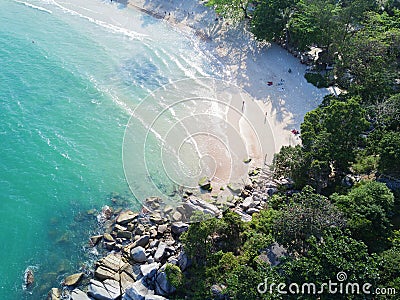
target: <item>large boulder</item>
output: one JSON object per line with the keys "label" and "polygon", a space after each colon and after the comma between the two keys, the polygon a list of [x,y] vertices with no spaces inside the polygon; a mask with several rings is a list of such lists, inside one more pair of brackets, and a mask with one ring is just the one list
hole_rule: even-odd
{"label": "large boulder", "polygon": [[181,251],[178,256],[177,258],[178,262],[178,265],[183,272],[188,266],[189,262],[189,261],[188,257],[184,251]]}
{"label": "large boulder", "polygon": [[56,288],[52,288],[49,292],[47,298],[47,300],[59,300],[61,296],[61,292],[60,289]]}
{"label": "large boulder", "polygon": [[205,175],[204,177],[200,178],[198,182],[199,185],[201,189],[210,191],[211,189],[212,191],[211,182]]}
{"label": "large boulder", "polygon": [[154,292],[149,290],[146,285],[143,279],[138,281],[137,281],[128,288],[125,291],[125,293],[122,299],[125,300],[145,300],[146,295],[150,295],[154,294]]}
{"label": "large boulder", "polygon": [[245,210],[246,210],[255,206],[253,198],[251,196],[246,198],[245,199],[241,205],[241,207]]}
{"label": "large boulder", "polygon": [[66,286],[72,286],[77,285],[82,278],[84,274],[82,273],[77,273],[72,275],[71,275],[65,278],[65,279],[63,283]]}
{"label": "large boulder", "polygon": [[143,247],[139,246],[134,248],[131,250],[131,258],[136,262],[141,263],[146,261],[147,260],[146,255],[145,249]]}
{"label": "large boulder", "polygon": [[82,291],[78,289],[74,289],[71,293],[70,295],[70,299],[73,300],[90,300],[90,299],[87,295],[87,294]]}
{"label": "large boulder", "polygon": [[203,212],[210,211],[213,213],[211,214],[216,214],[216,215],[220,213],[219,209],[214,205],[203,200],[203,199],[192,196],[191,195],[188,199],[190,203],[191,203],[197,207],[199,207],[203,208]]}
{"label": "large boulder", "polygon": [[127,224],[134,220],[139,214],[131,211],[132,210],[128,210],[120,213],[116,219],[116,223],[124,225],[125,224]]}
{"label": "large boulder", "polygon": [[90,282],[87,295],[88,294],[91,297],[98,300],[113,300],[117,298],[113,298],[113,297],[105,287],[102,282],[91,279]]}
{"label": "large boulder", "polygon": [[145,298],[145,300],[168,300],[168,299],[162,296],[158,295],[146,295]]}
{"label": "large boulder", "polygon": [[123,261],[121,256],[116,254],[110,254],[105,257],[99,260],[96,264],[95,277],[100,280],[110,279],[119,280],[119,271],[125,267],[128,264]]}
{"label": "large boulder", "polygon": [[157,249],[154,255],[154,258],[156,262],[158,262],[162,260],[162,259],[165,255],[167,244],[163,242],[160,242],[158,245]]}
{"label": "large boulder", "polygon": [[149,243],[150,235],[144,235],[139,238],[139,239],[134,242],[134,246],[132,247],[136,247],[141,246],[139,247],[144,247]]}
{"label": "large boulder", "polygon": [[27,267],[24,273],[24,286],[25,288],[29,288],[34,282],[35,279],[33,269]]}
{"label": "large boulder", "polygon": [[176,288],[174,287],[168,282],[166,273],[164,267],[160,269],[157,275],[156,282],[156,294],[164,296],[167,296],[175,292],[176,290]]}
{"label": "large boulder", "polygon": [[151,278],[155,276],[160,265],[159,263],[153,262],[155,263],[148,264],[144,264],[140,266],[141,274],[142,272],[143,277],[147,278]]}
{"label": "large boulder", "polygon": [[120,283],[117,281],[110,279],[108,279],[102,282],[105,288],[108,292],[113,300],[118,298],[121,296]]}
{"label": "large boulder", "polygon": [[182,222],[174,222],[173,224],[172,222],[171,229],[172,233],[176,235],[180,235],[181,234],[189,229],[189,224]]}

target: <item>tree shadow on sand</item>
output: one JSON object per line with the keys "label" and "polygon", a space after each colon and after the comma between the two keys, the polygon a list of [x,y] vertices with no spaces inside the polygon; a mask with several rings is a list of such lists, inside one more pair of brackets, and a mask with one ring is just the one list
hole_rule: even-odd
{"label": "tree shadow on sand", "polygon": [[[214,11],[210,8],[203,6],[196,6],[196,16],[181,2],[176,2],[176,6],[173,11],[167,11],[168,4],[164,7],[163,2],[146,0],[142,11],[152,15],[156,14],[158,18],[164,18],[172,23],[178,23],[196,17],[196,24],[188,22],[188,26],[195,31],[195,35],[199,37],[203,43],[202,47],[206,50],[211,50],[213,54],[222,64],[218,64],[230,70],[230,76],[224,79],[235,83],[245,90],[254,99],[265,102],[270,102],[272,107],[270,116],[274,116],[278,122],[288,122],[287,130],[298,128],[303,120],[304,114],[316,107],[327,93],[326,89],[316,89],[304,79],[305,67],[298,59],[294,57],[284,49],[276,45],[257,42],[246,29],[246,23],[228,24],[226,20],[217,19]],[[272,86],[268,86],[267,82],[272,82]],[[287,69],[291,69],[290,74]]]}

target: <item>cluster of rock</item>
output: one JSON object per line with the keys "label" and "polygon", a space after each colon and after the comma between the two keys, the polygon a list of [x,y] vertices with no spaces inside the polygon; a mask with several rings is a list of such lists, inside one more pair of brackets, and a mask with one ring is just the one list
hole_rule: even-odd
{"label": "cluster of rock", "polygon": [[220,202],[216,199],[210,199],[207,201],[201,198],[194,195],[189,191],[185,191],[179,204],[172,206],[166,203],[160,198],[156,197],[147,198],[145,201],[144,207],[153,212],[151,217],[154,219],[160,219],[172,222],[191,222],[193,216],[197,213],[210,217],[215,217],[220,215],[222,210],[224,209],[223,204],[225,203]]}
{"label": "cluster of rock", "polygon": [[286,180],[277,180],[273,179],[272,172],[268,169],[263,169],[257,168],[250,172],[249,176],[251,183],[245,185],[245,188],[241,189],[238,195],[240,197],[238,202],[234,202],[235,206],[233,208],[234,211],[241,216],[242,220],[246,222],[251,221],[253,213],[258,213],[262,209],[266,208],[268,198],[277,192],[278,192],[278,186],[287,185],[291,184]]}
{"label": "cluster of rock", "polygon": [[[64,289],[53,288],[49,293],[48,298],[53,300],[62,299],[82,300],[87,299],[112,300],[116,299],[133,300],[150,300],[163,299],[175,291],[175,287],[171,285],[167,279],[166,269],[168,264],[177,265],[183,272],[187,267],[189,262],[178,237],[189,228],[188,224],[181,222],[170,223],[166,218],[160,218],[156,215],[140,214],[127,210],[119,213],[112,221],[112,227],[107,221],[104,235],[91,236],[90,241],[92,247],[103,247],[109,250],[108,254],[95,263],[94,273],[86,285],[81,284],[82,279],[87,276],[83,273],[79,273],[66,277],[63,283]],[[104,208],[103,212],[110,209]]]}
{"label": "cluster of rock", "polygon": [[220,204],[216,199],[214,203],[204,200],[188,191],[182,196],[182,204],[174,208],[166,204],[159,198],[150,198],[146,200],[145,209],[140,213],[129,210],[116,212],[106,205],[98,216],[98,221],[104,225],[104,234],[90,237],[90,246],[94,248],[107,249],[106,255],[95,263],[92,274],[77,273],[67,277],[63,283],[64,289],[53,288],[48,295],[49,300],[67,299],[78,300],[96,299],[103,300],[149,300],[164,299],[176,291],[175,287],[170,284],[167,274],[168,265],[175,265],[184,273],[190,262],[179,239],[182,233],[188,230],[189,224],[182,221],[187,221],[198,211],[204,216],[221,216],[224,209],[230,208],[241,216],[243,221],[251,221],[251,215],[258,212],[265,207],[268,197],[278,191],[277,186],[283,183],[274,181],[268,172],[255,169],[249,173],[250,183],[243,187],[236,184],[229,184],[228,188],[233,194]]}

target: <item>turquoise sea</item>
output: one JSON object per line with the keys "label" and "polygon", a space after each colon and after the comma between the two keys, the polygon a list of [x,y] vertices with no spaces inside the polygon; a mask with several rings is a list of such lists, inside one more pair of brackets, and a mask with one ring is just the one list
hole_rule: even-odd
{"label": "turquoise sea", "polygon": [[[164,22],[114,3],[97,0],[28,0],[24,1],[2,0],[0,4],[0,252],[0,299],[44,299],[50,287],[56,285],[67,275],[77,271],[90,257],[84,250],[89,235],[96,231],[96,216],[86,214],[89,209],[101,210],[102,205],[113,205],[110,195],[123,200],[120,204],[139,209],[140,203],[130,192],[124,176],[121,150],[125,127],[132,110],[150,91],[175,80],[200,76],[217,75],[219,71],[212,59],[199,50],[195,40]],[[35,287],[26,291],[22,289],[23,272],[27,266],[33,267],[36,275]]]}

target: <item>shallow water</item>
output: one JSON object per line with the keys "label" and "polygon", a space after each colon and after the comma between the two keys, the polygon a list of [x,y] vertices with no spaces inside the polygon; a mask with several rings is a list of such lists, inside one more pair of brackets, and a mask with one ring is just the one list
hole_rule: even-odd
{"label": "shallow water", "polygon": [[[100,210],[104,204],[112,205],[110,193],[122,194],[129,207],[140,208],[140,202],[130,192],[124,176],[122,161],[122,144],[125,128],[131,112],[148,92],[177,79],[219,74],[218,66],[199,50],[194,39],[176,30],[164,22],[117,5],[95,0],[77,1],[28,0],[22,1],[2,0],[0,4],[0,218],[0,299],[42,299],[51,286],[61,281],[65,275],[78,270],[82,263],[91,258],[83,249],[89,234],[97,230],[95,217],[85,212],[93,208]],[[23,272],[27,266],[35,266],[36,282],[34,288],[27,291],[22,290]],[[162,185],[165,178],[158,178]]]}

